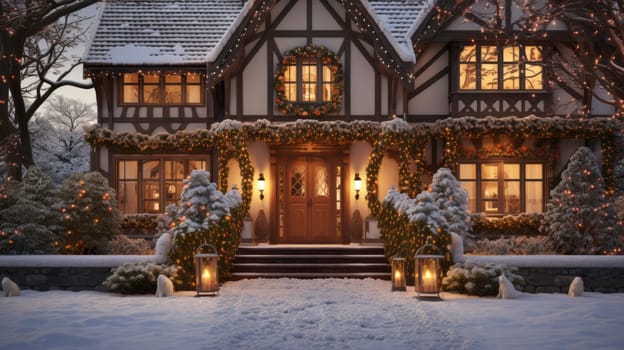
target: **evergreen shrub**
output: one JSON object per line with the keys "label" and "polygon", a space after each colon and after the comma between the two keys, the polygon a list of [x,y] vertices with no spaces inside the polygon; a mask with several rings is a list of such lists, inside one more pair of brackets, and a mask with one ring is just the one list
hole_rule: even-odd
{"label": "evergreen shrub", "polygon": [[156,283],[159,275],[162,274],[173,280],[176,276],[176,267],[173,266],[161,265],[151,262],[138,262],[136,263],[127,263],[112,269],[110,274],[102,284],[110,291],[125,294],[146,294],[155,293],[157,287]]}
{"label": "evergreen shrub", "polygon": [[524,278],[517,274],[517,268],[499,264],[489,264],[481,265],[468,261],[464,263],[458,263],[450,267],[442,282],[442,288],[447,291],[457,292],[464,294],[482,296],[497,296],[499,287],[498,277],[504,274],[513,285],[517,289],[521,290],[524,283]]}

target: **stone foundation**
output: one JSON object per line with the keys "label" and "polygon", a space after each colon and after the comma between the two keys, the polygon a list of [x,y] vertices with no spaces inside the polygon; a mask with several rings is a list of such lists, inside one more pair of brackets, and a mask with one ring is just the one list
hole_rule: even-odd
{"label": "stone foundation", "polygon": [[582,278],[584,283],[584,290],[588,292],[615,293],[624,293],[624,268],[569,268],[553,267],[549,268],[529,267],[519,267],[519,274],[523,276],[525,281],[524,292],[533,293],[567,293],[569,286],[573,279],[577,276]]}

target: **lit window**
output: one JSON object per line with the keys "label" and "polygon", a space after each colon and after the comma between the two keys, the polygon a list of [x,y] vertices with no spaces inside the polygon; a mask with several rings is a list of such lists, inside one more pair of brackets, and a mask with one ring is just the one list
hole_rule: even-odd
{"label": "lit window", "polygon": [[116,160],[117,172],[117,189],[121,211],[126,214],[143,213],[162,213],[168,204],[175,204],[178,200],[183,187],[183,181],[194,169],[206,169],[209,163],[209,159],[169,159],[162,156],[143,160],[121,159]]}
{"label": "lit window", "polygon": [[135,73],[124,73],[122,81],[122,86],[121,103],[126,104],[185,105],[198,104],[202,104],[202,83],[200,74],[189,73],[181,75],[177,74],[167,74],[163,75],[155,74],[146,74],[142,75]]}
{"label": "lit window", "polygon": [[286,53],[277,68],[276,77],[276,106],[278,111],[288,114],[292,113],[303,116],[318,116],[330,113],[339,112],[341,108],[343,84],[342,77],[342,68],[336,56],[325,47],[307,46],[302,48],[297,48]]}
{"label": "lit window", "polygon": [[464,46],[459,55],[459,90],[543,90],[543,65],[542,46],[536,45],[514,45],[508,46],[475,44]]}
{"label": "lit window", "polygon": [[484,212],[488,214],[512,214],[543,212],[544,167],[542,163],[483,162],[485,163],[461,163],[459,167],[459,179],[463,187],[468,193],[470,210],[474,212]]}

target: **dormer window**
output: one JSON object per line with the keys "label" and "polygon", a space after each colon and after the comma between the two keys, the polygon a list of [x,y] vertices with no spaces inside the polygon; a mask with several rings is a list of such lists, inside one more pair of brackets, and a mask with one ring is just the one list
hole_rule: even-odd
{"label": "dormer window", "polygon": [[485,90],[514,91],[544,90],[543,71],[543,47],[539,45],[510,45],[506,46],[489,44],[464,45],[459,54],[459,82],[458,91]]}
{"label": "dormer window", "polygon": [[121,104],[128,104],[165,105],[197,105],[202,104],[202,80],[200,75],[192,73],[184,74],[150,74],[124,73],[122,79],[122,85]]}
{"label": "dormer window", "polygon": [[343,87],[343,73],[341,64],[332,52],[322,46],[307,46],[286,52],[277,68],[275,76],[276,100],[276,107],[279,112],[287,114],[293,113],[302,116],[319,116],[340,111],[341,107]]}

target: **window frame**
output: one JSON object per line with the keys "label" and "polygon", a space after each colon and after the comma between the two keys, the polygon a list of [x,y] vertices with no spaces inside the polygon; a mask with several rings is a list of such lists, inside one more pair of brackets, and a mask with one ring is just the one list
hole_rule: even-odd
{"label": "window frame", "polygon": [[[141,156],[137,155],[116,155],[113,157],[114,185],[120,204],[120,209],[123,213],[130,214],[136,214],[131,211],[127,211],[125,205],[122,201],[126,194],[121,191],[123,182],[136,182],[136,213],[143,213],[158,214],[163,213],[167,205],[178,201],[182,186],[182,181],[190,174],[192,161],[200,161],[205,162],[205,170],[210,171],[212,166],[212,156],[203,154],[189,155],[166,154],[158,155]],[[183,162],[183,172],[184,174],[182,178],[171,178],[167,176],[166,166],[167,162],[175,162],[177,161]],[[152,161],[158,161],[158,181],[143,177],[143,168],[146,163]],[[131,179],[122,178],[120,162],[136,162],[136,177]],[[156,185],[158,194],[158,198],[152,197],[146,197],[145,186],[157,181]],[[168,186],[174,182],[178,185],[175,193],[169,195]],[[150,209],[145,208],[150,204],[157,204]]]}
{"label": "window frame", "polygon": [[[152,74],[146,74],[135,72],[123,72],[118,79],[118,104],[124,106],[164,106],[168,107],[185,106],[201,106],[205,104],[204,89],[204,80],[200,73],[192,72],[187,72],[179,74],[170,74],[166,73]],[[172,86],[179,87],[181,96],[179,102],[166,102],[166,96],[167,86]],[[152,102],[145,99],[145,88],[149,86],[153,86],[157,87],[159,92],[158,101]],[[125,102],[125,90],[126,86],[136,86],[138,94],[136,98],[137,102]],[[189,87],[199,87],[199,102],[189,102]],[[157,83],[145,82],[145,75],[158,75],[159,78]],[[137,75],[137,82],[125,82],[126,75]],[[177,76],[181,77],[180,82],[166,82],[168,76]],[[189,82],[188,75],[199,75],[199,82]]]}
{"label": "window frame", "polygon": [[[469,207],[470,210],[477,213],[483,213],[489,216],[496,216],[515,215],[527,213],[527,188],[529,183],[541,183],[541,204],[540,211],[533,211],[529,213],[543,213],[545,209],[545,205],[547,185],[547,176],[546,161],[533,159],[523,160],[499,159],[486,159],[482,160],[465,160],[459,161],[458,168],[458,179],[464,188],[464,182],[470,182],[474,184],[474,190],[476,195],[474,200],[475,208]],[[518,211],[506,211],[505,204],[505,183],[516,182],[519,184],[519,207]],[[497,185],[497,196],[496,200],[488,199],[483,196],[484,184],[486,181],[496,181]],[[519,165],[519,174],[518,178],[504,178],[503,168],[505,164],[510,165]],[[482,165],[497,165],[496,179],[485,179],[482,172]],[[541,166],[541,179],[531,178],[527,178],[527,165],[535,165],[537,164]],[[475,178],[469,178],[462,175],[460,171],[461,164],[475,165]],[[488,204],[492,205],[488,211]]]}
{"label": "window frame", "polygon": [[[309,45],[304,47],[299,47],[284,53],[276,68],[275,75],[275,107],[277,111],[286,114],[294,114],[305,117],[316,117],[332,113],[339,113],[342,109],[342,101],[344,90],[344,73],[342,69],[342,65],[334,53],[322,46]],[[304,95],[304,85],[314,88],[315,95],[313,100],[305,100]],[[315,73],[314,80],[304,79],[304,67],[314,67]],[[326,79],[326,71],[330,74],[330,80]],[[324,95],[325,88],[329,92],[329,96]],[[295,99],[291,99],[294,95]]]}
{"label": "window frame", "polygon": [[[542,43],[533,43],[529,42],[509,45],[487,42],[466,42],[460,44],[458,49],[456,66],[457,72],[457,82],[455,85],[456,91],[461,93],[482,92],[498,92],[505,93],[526,92],[537,93],[546,91],[545,66],[544,60],[545,52],[545,45]],[[541,88],[527,88],[527,68],[533,66],[541,66]],[[483,65],[496,65],[496,88],[483,88]],[[505,68],[509,66],[518,66],[518,88],[505,88]],[[462,66],[468,66],[470,65],[474,66],[474,88],[462,88]],[[541,60],[531,60],[527,57],[522,57],[525,49],[535,47],[541,49]],[[484,61],[482,53],[482,48],[493,47],[496,51],[496,61]],[[505,60],[505,49],[518,47],[518,59],[515,61]],[[474,59],[462,60],[462,56],[463,50],[467,47],[475,47]]]}

